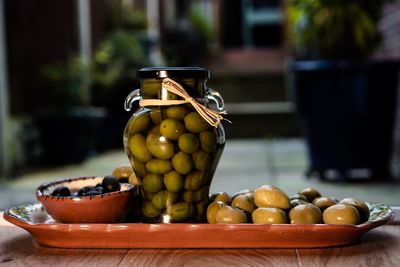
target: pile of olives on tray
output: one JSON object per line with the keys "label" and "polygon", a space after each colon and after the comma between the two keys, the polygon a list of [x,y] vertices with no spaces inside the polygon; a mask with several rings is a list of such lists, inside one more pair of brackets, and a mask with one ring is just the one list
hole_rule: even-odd
{"label": "pile of olives on tray", "polygon": [[125,148],[136,175],[141,184],[143,200],[142,211],[145,221],[158,222],[167,215],[172,221],[180,222],[198,218],[204,217],[208,199],[210,183],[215,169],[215,163],[219,150],[217,139],[217,131],[202,118],[200,114],[188,105],[180,105],[163,108],[146,109],[134,115],[127,125],[124,135]]}
{"label": "pile of olives on tray", "polygon": [[339,201],[331,197],[324,197],[314,188],[307,188],[300,191],[296,195],[289,196],[279,188],[268,185],[264,185],[253,191],[245,190],[237,193],[231,196],[225,192],[221,192],[214,194],[211,198],[207,210],[207,221],[210,223],[223,223],[227,224],[242,223],[269,224],[358,224],[368,221],[369,217],[369,207],[364,201],[353,198],[345,198]]}
{"label": "pile of olives on tray", "polygon": [[100,183],[94,186],[85,186],[81,188],[77,191],[75,192],[71,192],[71,190],[67,187],[66,186],[62,186],[55,188],[51,194],[51,196],[65,197],[74,196],[91,196],[114,192],[119,191],[121,187],[119,179],[111,175],[107,176],[105,176],[102,181],[102,183]]}

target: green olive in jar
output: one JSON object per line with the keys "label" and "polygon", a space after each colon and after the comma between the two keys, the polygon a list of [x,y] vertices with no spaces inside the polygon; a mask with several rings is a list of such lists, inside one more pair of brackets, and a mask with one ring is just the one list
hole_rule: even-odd
{"label": "green olive in jar", "polygon": [[246,212],[251,213],[254,211],[255,207],[253,200],[249,195],[245,194],[240,194],[242,195],[239,195],[232,200],[231,206],[234,207],[238,208]]}
{"label": "green olive in jar", "polygon": [[156,193],[160,191],[163,187],[163,179],[161,175],[157,174],[149,173],[143,178],[142,183],[143,190],[148,193]]}
{"label": "green olive in jar", "polygon": [[252,220],[254,224],[283,224],[287,223],[287,220],[286,215],[284,211],[278,208],[268,207],[262,207],[255,209],[252,213]]}
{"label": "green olive in jar", "polygon": [[153,218],[157,217],[160,213],[160,210],[158,209],[153,205],[151,201],[147,201],[143,204],[142,208],[142,212],[144,216],[149,218]]}
{"label": "green olive in jar", "polygon": [[288,209],[290,206],[290,202],[288,197],[283,191],[276,187],[268,185],[263,185],[254,191],[254,202],[257,207],[273,207],[283,209]]}
{"label": "green olive in jar", "polygon": [[370,211],[368,205],[363,201],[358,199],[352,198],[345,198],[339,201],[340,204],[344,204],[351,205],[355,207],[359,213],[360,217],[360,223],[362,223],[368,221],[370,215]]}
{"label": "green olive in jar", "polygon": [[311,187],[307,188],[305,188],[298,192],[298,194],[305,196],[308,200],[310,202],[312,202],[315,198],[320,197],[321,197],[321,193],[316,189]]}
{"label": "green olive in jar", "polygon": [[241,210],[227,205],[222,207],[221,207],[216,214],[215,221],[216,219],[216,223],[231,224],[247,223],[247,217],[244,211]]}
{"label": "green olive in jar", "polygon": [[202,150],[200,150],[192,154],[193,161],[194,163],[194,167],[198,170],[204,171],[209,170],[209,169],[211,165],[212,159],[210,154]]}
{"label": "green olive in jar", "polygon": [[185,179],[184,188],[187,190],[197,190],[204,186],[206,182],[207,176],[206,178],[206,173],[201,171],[193,171],[187,175]]}
{"label": "green olive in jar", "polygon": [[185,202],[179,202],[170,206],[170,208],[168,210],[172,220],[177,222],[182,221],[184,221],[190,218],[194,215],[195,209],[193,205],[193,204]]}
{"label": "green olive in jar", "polygon": [[336,204],[332,206],[331,206],[324,210],[323,215],[323,220],[325,224],[352,224],[354,225],[359,223],[359,213],[355,207],[350,205],[344,204]]}
{"label": "green olive in jar", "polygon": [[163,136],[155,134],[149,134],[146,139],[146,144],[149,151],[152,155],[160,159],[162,159],[166,160],[171,158],[174,154],[174,146],[171,141],[170,141],[166,138]]}
{"label": "green olive in jar", "polygon": [[140,113],[142,114],[138,114],[130,123],[129,127],[129,131],[131,134],[135,134],[141,132],[145,130],[149,127],[150,121],[150,117],[148,113]]}
{"label": "green olive in jar", "polygon": [[142,162],[135,158],[133,158],[133,166],[135,174],[139,177],[142,178],[148,174],[148,172],[145,166],[145,163]]}
{"label": "green olive in jar", "polygon": [[178,194],[176,193],[171,192],[167,190],[163,190],[161,191],[160,191],[153,196],[151,200],[153,205],[157,208],[161,210],[166,208],[168,206],[166,205],[171,205],[176,202],[178,198]]}
{"label": "green olive in jar", "polygon": [[208,131],[202,131],[204,132],[200,132],[199,136],[201,149],[202,149],[208,153],[213,153],[216,149],[216,136],[214,132]]}
{"label": "green olive in jar", "polygon": [[197,203],[207,199],[207,193],[208,189],[207,187],[203,187],[197,190],[187,190],[183,192],[182,197],[185,202],[193,203]]}
{"label": "green olive in jar", "polygon": [[322,214],[320,209],[316,206],[310,203],[306,203],[308,204],[301,204],[294,207],[290,210],[289,215],[290,223],[293,224],[318,224],[322,223]]}
{"label": "green olive in jar", "polygon": [[188,112],[188,110],[186,107],[182,106],[172,106],[166,109],[166,116],[169,118],[173,119],[182,120]]}
{"label": "green olive in jar", "polygon": [[146,145],[146,140],[144,136],[140,134],[136,134],[131,137],[129,141],[129,145],[130,151],[135,158],[142,162],[146,162],[152,159],[153,157],[151,153],[149,151]]}
{"label": "green olive in jar", "polygon": [[331,206],[336,204],[337,202],[336,200],[330,197],[318,197],[313,200],[313,204],[317,206],[322,212],[327,208]]}
{"label": "green olive in jar", "polygon": [[161,111],[160,110],[152,109],[150,113],[150,117],[152,122],[154,123],[152,124],[159,125],[161,123],[162,119]]}
{"label": "green olive in jar", "polygon": [[172,170],[172,166],[171,161],[167,160],[157,159],[159,158],[154,158],[146,163],[146,168],[149,172],[157,174],[164,174]]}
{"label": "green olive in jar", "polygon": [[180,149],[181,150],[186,153],[191,154],[197,151],[199,151],[198,150],[200,146],[200,142],[197,136],[193,134],[189,133],[185,133],[181,135],[178,140],[178,145]]}
{"label": "green olive in jar", "polygon": [[179,136],[185,132],[185,128],[183,124],[178,120],[174,119],[166,119],[162,121],[160,125],[160,134],[171,140],[178,140]]}
{"label": "green olive in jar", "polygon": [[164,175],[164,184],[167,189],[168,190],[172,192],[178,192],[182,190],[184,185],[184,180],[183,175],[174,170],[169,172]]}
{"label": "green olive in jar", "polygon": [[199,133],[205,131],[210,128],[210,124],[209,124],[203,119],[199,113],[195,112],[190,112],[184,117],[184,121],[185,127],[187,130],[193,133]]}
{"label": "green olive in jar", "polygon": [[181,151],[177,152],[172,158],[172,165],[174,169],[178,172],[182,174],[187,174],[191,172],[193,168],[193,162],[192,157],[188,154]]}
{"label": "green olive in jar", "polygon": [[217,223],[216,220],[216,215],[220,208],[221,208],[227,205],[225,202],[221,201],[215,201],[208,205],[207,210],[207,219],[208,223],[213,224]]}

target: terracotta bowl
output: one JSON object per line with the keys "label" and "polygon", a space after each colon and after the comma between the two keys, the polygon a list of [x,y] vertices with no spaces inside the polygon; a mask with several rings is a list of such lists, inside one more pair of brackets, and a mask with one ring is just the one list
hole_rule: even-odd
{"label": "terracotta bowl", "polygon": [[102,181],[105,176],[96,176],[94,177],[83,177],[67,179],[40,185],[36,191],[36,197],[42,204],[47,213],[51,215],[54,220],[63,223],[114,223],[121,222],[128,211],[133,199],[138,190],[136,186],[126,183],[121,183],[121,190],[119,191],[92,196],[70,196],[66,197],[54,196],[50,196],[54,189],[61,186],[65,186],[69,188],[71,192],[77,192],[81,188],[85,186],[94,186]]}

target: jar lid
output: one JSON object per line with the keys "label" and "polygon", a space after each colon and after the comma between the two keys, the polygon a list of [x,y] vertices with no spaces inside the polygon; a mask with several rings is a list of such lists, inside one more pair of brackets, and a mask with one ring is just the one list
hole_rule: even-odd
{"label": "jar lid", "polygon": [[210,73],[209,69],[197,67],[146,67],[138,70],[137,75],[138,78],[175,78],[203,78],[207,79],[210,78]]}

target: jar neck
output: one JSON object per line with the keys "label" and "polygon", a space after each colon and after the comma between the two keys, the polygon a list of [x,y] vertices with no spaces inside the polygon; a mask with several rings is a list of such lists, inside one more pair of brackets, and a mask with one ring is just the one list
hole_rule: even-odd
{"label": "jar neck", "polygon": [[[163,79],[157,78],[144,78],[139,81],[141,81],[141,94],[143,99],[159,99],[164,100],[175,99],[179,98],[175,94],[171,93],[161,87]],[[173,80],[182,85],[185,90],[186,90],[188,94],[194,98],[204,98],[206,90],[206,79],[200,78],[172,78]]]}

